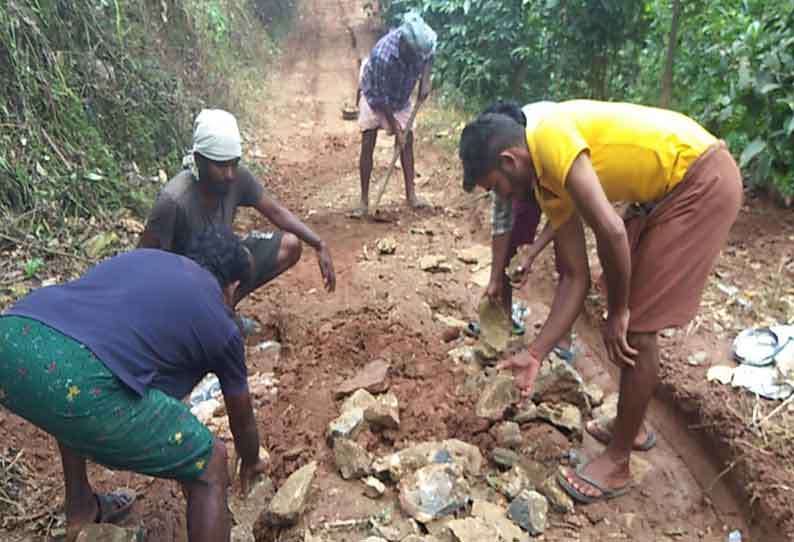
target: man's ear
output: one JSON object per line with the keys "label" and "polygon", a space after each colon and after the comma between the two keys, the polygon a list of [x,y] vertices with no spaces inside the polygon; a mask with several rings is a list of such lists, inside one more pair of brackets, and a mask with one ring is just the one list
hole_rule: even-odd
{"label": "man's ear", "polygon": [[226,302],[230,307],[234,306],[235,295],[240,283],[239,279],[227,285],[223,290],[224,296]]}
{"label": "man's ear", "polygon": [[499,169],[506,172],[510,177],[514,177],[517,173],[519,169],[519,165],[518,158],[510,148],[506,148],[500,153],[498,158],[499,162]]}

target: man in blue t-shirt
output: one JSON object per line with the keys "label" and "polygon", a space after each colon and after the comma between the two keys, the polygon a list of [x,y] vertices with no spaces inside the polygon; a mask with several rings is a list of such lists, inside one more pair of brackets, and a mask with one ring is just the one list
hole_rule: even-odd
{"label": "man in blue t-shirt", "polygon": [[228,481],[226,449],[181,401],[209,371],[218,375],[237,452],[241,460],[239,472],[243,493],[264,466],[259,455],[260,441],[249,394],[243,340],[231,312],[237,288],[252,270],[251,254],[225,225],[212,225],[190,243],[185,257],[159,250],[139,249],[104,261],[75,281],[34,291],[0,317],[0,404],[57,438],[63,464],[66,492],[67,542],[72,542],[86,523],[115,521],[128,512],[136,496],[127,490],[95,495],[86,477],[86,458],[114,469],[128,470],[181,482],[188,500],[188,533],[190,542],[229,540],[226,498]]}

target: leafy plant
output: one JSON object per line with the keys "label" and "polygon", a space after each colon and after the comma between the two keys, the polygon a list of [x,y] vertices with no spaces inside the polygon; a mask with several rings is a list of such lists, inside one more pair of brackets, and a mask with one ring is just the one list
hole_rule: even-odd
{"label": "leafy plant", "polygon": [[34,277],[45,265],[44,261],[40,258],[37,257],[27,260],[24,266],[24,274],[27,279]]}

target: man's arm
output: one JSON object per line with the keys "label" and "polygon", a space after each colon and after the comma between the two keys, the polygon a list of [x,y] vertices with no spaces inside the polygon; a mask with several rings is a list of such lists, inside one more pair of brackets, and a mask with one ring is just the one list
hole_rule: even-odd
{"label": "man's arm", "polygon": [[552,230],[560,272],[560,279],[548,317],[539,334],[531,344],[528,349],[539,361],[544,359],[554,347],[568,332],[581,311],[590,283],[589,269],[588,265],[584,231],[581,220],[575,215],[555,232]]}
{"label": "man's arm", "polygon": [[162,193],[157,199],[147,218],[144,230],[139,239],[138,248],[145,248],[171,250],[173,246],[173,240],[177,219],[178,205],[170,198]]}
{"label": "man's arm", "polygon": [[432,89],[431,70],[432,70],[433,58],[430,58],[425,64],[420,78],[418,94],[418,100],[423,103],[429,95]]}
{"label": "man's arm", "polygon": [[580,215],[592,229],[596,238],[599,257],[605,273],[607,284],[608,318],[604,334],[604,341],[611,360],[615,363],[622,363],[630,366],[634,365],[633,357],[638,353],[628,345],[627,336],[629,317],[628,301],[631,276],[630,250],[624,222],[608,200],[588,156],[582,152],[576,159],[571,166],[566,185]]}
{"label": "man's arm", "polygon": [[239,476],[243,495],[247,494],[251,484],[257,475],[265,471],[265,466],[259,455],[260,441],[249,392],[246,388],[244,392],[228,397],[224,396],[227,413],[237,455],[240,459]]}

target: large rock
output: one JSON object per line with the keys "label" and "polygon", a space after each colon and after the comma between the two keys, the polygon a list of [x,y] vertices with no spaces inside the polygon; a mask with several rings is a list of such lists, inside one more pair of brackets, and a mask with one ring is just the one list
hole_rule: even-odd
{"label": "large rock", "polygon": [[508,517],[531,535],[536,536],[543,533],[546,527],[548,507],[548,502],[544,496],[534,491],[525,491],[510,503],[508,510]]}
{"label": "large rock", "polygon": [[574,511],[574,500],[559,486],[556,476],[552,475],[545,480],[538,490],[542,494],[546,497],[551,507],[555,512],[562,513],[570,513]]}
{"label": "large rock", "polygon": [[389,478],[395,482],[400,480],[409,473],[431,464],[446,464],[451,463],[460,466],[468,476],[476,477],[480,475],[483,459],[479,449],[475,446],[456,439],[449,439],[441,442],[433,441],[425,442],[389,455],[376,459],[373,465],[373,473],[382,478]]}
{"label": "large rock", "polygon": [[510,449],[518,449],[522,444],[522,437],[519,424],[518,423],[512,422],[504,422],[496,425],[490,430],[490,433],[494,438],[498,446]]}
{"label": "large rock", "polygon": [[544,362],[538,374],[533,391],[533,401],[537,403],[544,402],[565,402],[577,405],[580,408],[589,411],[590,403],[583,380],[575,368],[566,362],[556,359],[551,361]]}
{"label": "large rock", "polygon": [[500,467],[506,469],[510,469],[520,461],[520,456],[514,451],[509,449],[498,447],[492,448],[491,454],[493,461]]}
{"label": "large rock", "polygon": [[503,542],[494,526],[491,525],[479,518],[472,517],[461,519],[457,519],[449,522],[449,527],[456,542]]}
{"label": "large rock", "polygon": [[377,403],[377,399],[371,393],[364,389],[357,389],[354,393],[344,400],[339,411],[343,414],[353,409],[358,408],[365,410],[373,405]]}
{"label": "large rock", "polygon": [[523,424],[533,420],[537,419],[537,404],[530,402],[526,402],[521,405],[520,409],[512,418],[515,423],[519,424]]}
{"label": "large rock", "polygon": [[373,459],[370,453],[357,443],[348,439],[336,439],[334,446],[334,453],[336,465],[343,479],[357,479],[369,475]]}
{"label": "large rock", "polygon": [[528,542],[530,537],[526,534],[508,518],[506,509],[501,506],[482,500],[475,500],[471,512],[473,517],[481,519],[485,523],[493,528],[504,541],[509,542]]}
{"label": "large rock", "polygon": [[380,393],[386,391],[388,386],[386,381],[391,364],[384,360],[376,360],[371,362],[361,369],[357,375],[351,379],[341,384],[336,390],[335,395],[337,399],[345,396],[359,389],[364,389],[372,393]]}
{"label": "large rock", "polygon": [[479,340],[497,352],[501,352],[505,350],[510,339],[512,328],[512,323],[510,317],[499,303],[495,303],[488,296],[484,296],[479,305],[480,331]]}
{"label": "large rock", "polygon": [[465,506],[468,500],[469,492],[468,484],[463,476],[461,468],[453,464],[433,464],[419,469],[402,480],[400,484],[400,503],[406,514],[423,523],[429,522],[453,513]]}
{"label": "large rock", "polygon": [[506,375],[500,374],[491,379],[486,385],[475,407],[476,414],[480,417],[492,420],[498,420],[503,418],[508,410],[513,408],[513,406],[520,398],[519,392],[514,383],[512,378]]}
{"label": "large rock", "polygon": [[375,428],[392,429],[398,429],[400,424],[398,398],[392,393],[388,393],[378,397],[375,403],[366,408],[364,412],[365,421]]}
{"label": "large rock", "polygon": [[568,431],[575,439],[580,440],[582,436],[582,416],[580,411],[576,406],[565,403],[541,403],[538,407],[538,418],[545,420],[562,429]]}
{"label": "large rock", "polygon": [[584,391],[588,399],[591,408],[595,408],[603,405],[605,393],[601,387],[594,383],[586,383],[584,386]]}
{"label": "large rock", "polygon": [[514,465],[510,470],[494,475],[488,475],[487,480],[488,484],[494,489],[509,499],[514,499],[526,489],[533,489],[529,475],[521,465]]}
{"label": "large rock", "polygon": [[386,486],[379,480],[373,476],[369,476],[364,482],[365,486],[365,495],[370,498],[374,499],[378,499],[384,495],[386,490]]}
{"label": "large rock", "polygon": [[335,440],[341,438],[353,440],[363,428],[365,424],[364,415],[364,410],[360,408],[351,408],[330,423],[327,432],[327,438],[329,445],[333,446]]}
{"label": "large rock", "polygon": [[266,516],[266,522],[273,526],[284,527],[294,525],[304,510],[317,469],[317,461],[312,461],[289,476],[273,498],[267,508],[263,512]]}
{"label": "large rock", "polygon": [[138,542],[142,539],[142,535],[139,539],[139,531],[124,528],[109,524],[89,524],[81,530],[77,537],[77,542]]}
{"label": "large rock", "polygon": [[619,397],[619,393],[611,393],[604,399],[602,404],[598,408],[594,409],[592,415],[594,419],[610,420],[616,416]]}

